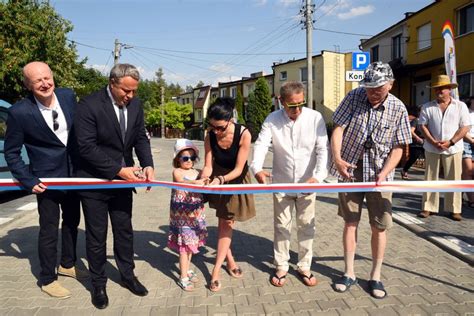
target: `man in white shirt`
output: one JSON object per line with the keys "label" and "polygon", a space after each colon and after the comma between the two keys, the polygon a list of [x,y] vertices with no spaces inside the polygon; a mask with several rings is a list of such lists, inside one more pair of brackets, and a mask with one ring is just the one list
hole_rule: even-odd
{"label": "man in white shirt", "polygon": [[[327,177],[328,143],[326,126],[323,118],[320,113],[305,106],[304,87],[301,82],[287,82],[280,88],[280,98],[283,108],[272,113],[266,118],[254,147],[253,159],[251,169],[259,183],[268,183],[271,178],[273,183],[316,183],[321,182]],[[276,270],[270,282],[275,286],[280,287],[285,284],[285,278],[289,268],[288,262],[290,258],[289,252],[292,221],[292,210],[296,210],[298,248],[298,273],[303,283],[308,286],[313,286],[317,284],[317,279],[311,274],[312,246],[315,230],[315,193],[309,194],[305,193],[291,194],[277,193],[273,195],[274,207],[274,259]],[[273,150],[273,161],[272,174],[262,169],[266,153],[271,146]]]}
{"label": "man in white shirt", "polygon": [[[451,90],[457,87],[457,83],[451,83],[448,75],[438,75],[431,86],[437,99],[423,105],[421,111],[419,121],[421,130],[425,137],[425,141],[424,145],[426,166],[425,173],[425,180],[430,181],[438,181],[440,163],[443,163],[444,175],[445,180],[461,180],[462,166],[463,138],[469,130],[471,125],[467,106],[462,102],[451,97]],[[450,212],[450,217],[454,220],[461,221],[462,192],[450,192],[445,194],[444,205],[445,211]],[[434,213],[438,213],[439,201],[439,193],[435,192],[428,192],[423,194],[422,211],[417,215],[425,219]]]}
{"label": "man in white shirt", "polygon": [[[49,190],[40,178],[58,178],[69,177],[73,175],[73,162],[77,160],[76,146],[72,141],[73,121],[77,105],[75,93],[71,90],[63,88],[56,88],[52,71],[46,63],[35,61],[27,64],[23,69],[24,82],[25,86],[30,92],[28,96],[14,104],[9,110],[5,140],[5,158],[12,174],[28,192],[36,194],[39,219],[38,253],[41,270],[39,277],[39,281],[42,291],[53,297],[63,299],[71,296],[71,292],[62,286],[58,281],[58,274],[78,279],[87,277],[87,273],[75,267],[77,259],[76,249],[78,230],[80,219],[80,203],[78,195],[73,191]],[[62,216],[60,266],[57,268],[59,225]],[[21,149],[24,144],[31,164],[26,164],[21,155]]]}

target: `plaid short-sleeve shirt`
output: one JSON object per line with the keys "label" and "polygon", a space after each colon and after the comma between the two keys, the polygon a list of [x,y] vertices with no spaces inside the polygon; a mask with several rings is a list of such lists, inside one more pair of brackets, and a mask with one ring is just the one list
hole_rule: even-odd
{"label": "plaid short-sleeve shirt", "polygon": [[[341,149],[341,158],[355,166],[359,160],[363,159],[363,182],[375,181],[376,176],[382,169],[393,147],[408,144],[412,142],[410,130],[410,125],[406,108],[402,101],[389,93],[385,101],[378,107],[375,110],[368,101],[365,88],[355,88],[345,97],[336,110],[333,116],[334,123],[344,128],[344,132]],[[333,160],[331,160],[330,172],[333,176],[337,176],[341,181],[351,181],[341,177],[336,168]],[[369,137],[373,142],[372,148],[367,149],[363,146]],[[393,180],[393,170],[387,177],[388,182]]]}

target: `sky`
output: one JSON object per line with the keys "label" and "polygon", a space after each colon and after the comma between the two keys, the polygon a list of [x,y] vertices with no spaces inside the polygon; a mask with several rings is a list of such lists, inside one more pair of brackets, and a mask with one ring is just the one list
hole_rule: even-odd
{"label": "sky", "polygon": [[[68,39],[75,42],[80,60],[87,58],[87,65],[107,74],[113,64],[114,42],[117,38],[122,45],[120,62],[135,64],[144,79],[153,79],[158,68],[162,68],[167,82],[179,83],[183,88],[187,85],[195,86],[200,80],[207,84],[236,80],[262,70],[266,74],[272,74],[272,63],[306,57],[306,31],[303,27],[300,13],[304,0],[98,0],[49,0],[51,4],[62,17],[70,21],[74,27],[73,31],[67,34]],[[415,12],[430,4],[434,0],[311,0],[314,6],[313,21],[313,56],[324,50],[350,52],[359,51],[360,39],[367,38],[380,32],[403,19],[405,12]]]}

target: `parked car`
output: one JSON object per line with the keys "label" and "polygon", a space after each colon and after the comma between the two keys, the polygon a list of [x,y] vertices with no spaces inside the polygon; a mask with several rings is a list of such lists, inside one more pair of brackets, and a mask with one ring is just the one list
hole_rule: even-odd
{"label": "parked car", "polygon": [[[4,100],[0,100],[0,179],[8,179],[12,178],[12,176],[5,160],[4,153],[4,141],[6,129],[6,122],[8,114],[8,108],[12,105]],[[25,147],[23,146],[21,153],[22,158],[25,163],[29,165],[29,161]]]}

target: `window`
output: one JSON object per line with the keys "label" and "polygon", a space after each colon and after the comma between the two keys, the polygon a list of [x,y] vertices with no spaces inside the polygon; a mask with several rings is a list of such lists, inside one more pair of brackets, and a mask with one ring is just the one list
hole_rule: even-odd
{"label": "window", "polygon": [[232,98],[236,98],[237,94],[237,88],[235,87],[231,87],[231,96]]}
{"label": "window", "polygon": [[201,90],[199,94],[198,98],[204,98],[205,97],[206,91],[205,90]]}
{"label": "window", "polygon": [[246,93],[251,93],[254,89],[254,84],[248,84],[246,85],[247,87],[248,92]]}
{"label": "window", "polygon": [[418,28],[417,32],[418,36],[417,49],[420,50],[430,47],[431,47],[431,23],[428,23]]}
{"label": "window", "polygon": [[372,62],[379,61],[379,46],[377,45],[371,48],[371,60]]}
{"label": "window", "polygon": [[472,73],[467,73],[460,75],[457,76],[458,90],[460,99],[462,100],[470,96],[474,95],[474,72],[470,72]]}
{"label": "window", "polygon": [[286,71],[282,71],[281,73],[280,71],[280,81],[284,81],[287,80],[287,73]]}
{"label": "window", "polygon": [[474,4],[471,3],[471,4],[467,6],[462,8],[458,11],[459,29],[458,31],[459,35],[465,34],[474,31]]}
{"label": "window", "polygon": [[398,35],[392,38],[392,60],[398,59],[401,58],[401,34]]}
{"label": "window", "polygon": [[[302,67],[304,68],[300,68],[300,81],[303,82],[307,82],[307,75],[308,77],[307,71],[307,67]],[[312,70],[312,80],[314,80],[315,76],[315,69],[313,65]]]}
{"label": "window", "polygon": [[186,104],[189,104],[190,103],[190,99],[188,98],[186,98]]}
{"label": "window", "polygon": [[220,97],[225,97],[226,95],[226,88],[222,88],[224,89],[220,89]]}
{"label": "window", "polygon": [[202,122],[202,109],[197,109],[195,113],[196,113],[195,120],[196,118],[196,122]]}

